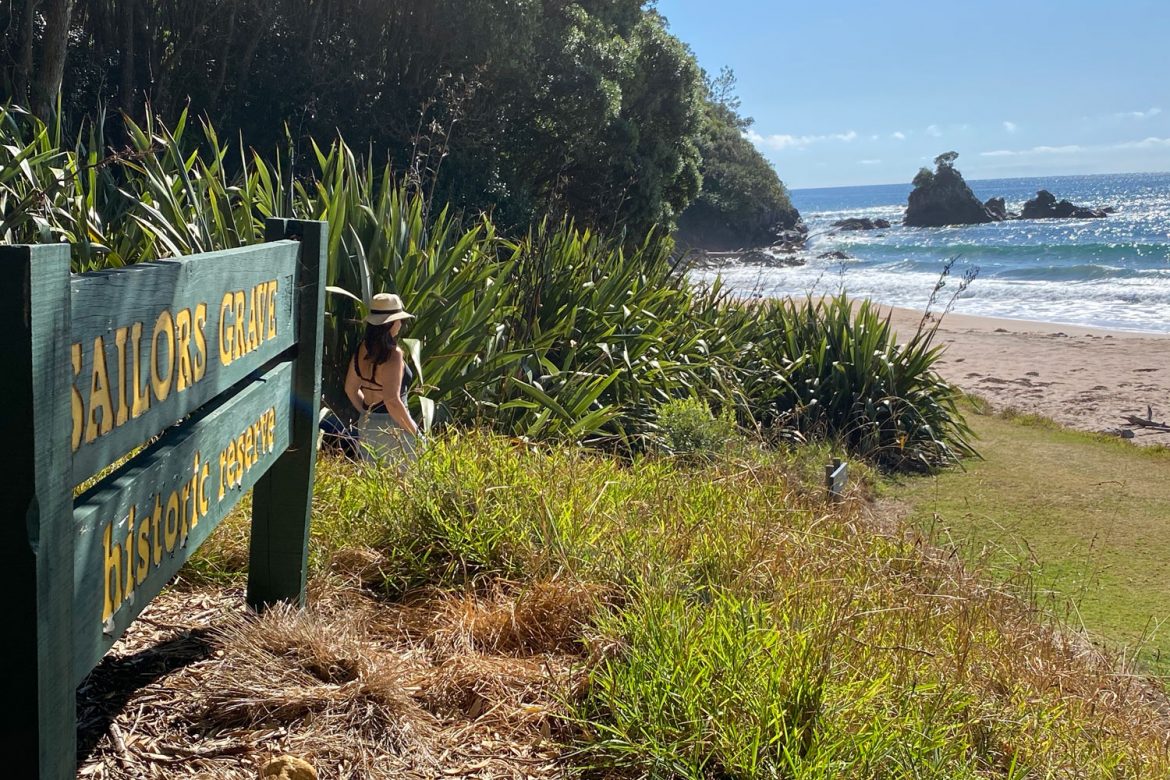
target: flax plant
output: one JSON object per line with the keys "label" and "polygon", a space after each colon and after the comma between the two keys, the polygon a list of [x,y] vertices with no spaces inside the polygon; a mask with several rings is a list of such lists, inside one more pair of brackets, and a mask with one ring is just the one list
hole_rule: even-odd
{"label": "flax plant", "polygon": [[867,304],[853,312],[844,298],[825,303],[739,303],[721,286],[697,287],[671,263],[669,238],[651,233],[640,242],[618,241],[568,222],[542,222],[520,237],[500,237],[487,216],[464,220],[446,209],[430,211],[425,197],[341,141],[311,147],[303,158],[286,151],[270,157],[220,139],[210,122],[192,122],[184,112],[170,128],[153,117],[140,124],[123,117],[127,147],[111,152],[96,122],[66,149],[59,133],[17,108],[0,108],[0,238],[7,242],[64,242],[72,245],[74,271],[87,271],[262,242],[266,217],[325,220],[329,225],[324,401],[345,416],[348,405],[341,388],[346,365],[361,335],[363,308],[375,292],[396,291],[415,315],[403,340],[418,379],[410,398],[425,426],[475,423],[529,439],[585,442],[631,453],[645,449],[659,407],[673,400],[694,398],[745,426],[791,436],[828,436],[890,468],[933,468],[971,454],[970,435],[955,405],[955,391],[931,370],[938,353],[927,330],[901,345]]}

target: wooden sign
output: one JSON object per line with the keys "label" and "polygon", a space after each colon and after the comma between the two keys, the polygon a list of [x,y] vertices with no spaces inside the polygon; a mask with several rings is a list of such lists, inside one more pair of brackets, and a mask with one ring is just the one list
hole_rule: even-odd
{"label": "wooden sign", "polygon": [[[12,463],[0,498],[3,563],[0,579],[9,598],[9,637],[0,646],[9,705],[21,714],[0,738],[10,766],[38,768],[21,775],[56,780],[76,777],[76,687],[249,488],[254,491],[247,602],[257,609],[278,601],[303,602],[321,372],[326,232],[324,223],[269,220],[266,244],[70,277],[68,246],[0,246],[0,272],[8,277],[0,290],[0,385],[6,401],[0,424]],[[75,488],[97,475],[101,478],[75,499]]]}

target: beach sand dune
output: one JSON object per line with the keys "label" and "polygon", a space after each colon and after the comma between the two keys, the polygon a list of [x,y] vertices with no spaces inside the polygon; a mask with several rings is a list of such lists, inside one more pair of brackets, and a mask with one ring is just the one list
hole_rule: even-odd
{"label": "beach sand dune", "polygon": [[[1151,409],[1154,420],[1170,423],[1170,336],[1086,328],[1028,321],[949,314],[942,319],[936,339],[948,348],[936,366],[943,377],[967,391],[987,399],[997,411],[1010,408],[1047,417],[1070,427],[1099,433],[1133,429],[1136,444],[1170,444],[1170,433],[1127,425],[1125,416],[1145,418]],[[912,332],[919,324],[923,313],[905,309],[883,307],[900,333]]]}

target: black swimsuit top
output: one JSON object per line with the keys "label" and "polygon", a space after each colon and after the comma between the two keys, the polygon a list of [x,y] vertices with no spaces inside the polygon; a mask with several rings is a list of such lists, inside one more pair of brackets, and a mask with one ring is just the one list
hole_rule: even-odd
{"label": "black swimsuit top", "polygon": [[[375,365],[371,377],[364,376],[361,371],[359,358],[361,347],[354,354],[353,361],[354,369],[360,380],[360,388],[364,391],[376,391],[380,394],[384,388],[375,380],[377,368]],[[400,388],[400,396],[404,405],[407,403],[408,387],[413,381],[413,372],[404,359],[403,373]],[[378,401],[367,408],[372,413],[388,413],[383,401]]]}

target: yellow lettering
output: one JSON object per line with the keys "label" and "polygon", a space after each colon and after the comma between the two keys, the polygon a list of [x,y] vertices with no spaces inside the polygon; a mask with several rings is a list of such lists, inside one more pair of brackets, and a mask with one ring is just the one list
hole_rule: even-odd
{"label": "yellow lettering", "polygon": [[113,404],[111,398],[107,372],[103,337],[95,337],[89,401],[89,409],[85,434],[85,442],[90,443],[100,435],[104,435],[112,429],[113,419]]}
{"label": "yellow lettering", "polygon": [[165,545],[167,553],[173,553],[179,532],[180,515],[179,495],[177,491],[171,493],[167,501],[165,513],[165,522],[164,527]]}
{"label": "yellow lettering", "polygon": [[[122,553],[120,545],[113,541],[113,523],[106,526],[103,536],[104,556],[104,594],[102,622],[108,621],[120,606],[123,600],[122,581]],[[111,574],[112,578],[113,587],[111,587]]]}
{"label": "yellow lettering", "polygon": [[235,444],[234,440],[229,442],[225,452],[226,461],[224,475],[225,473],[224,483],[230,489],[234,484],[234,471],[236,455]]}
{"label": "yellow lettering", "polygon": [[141,352],[140,347],[143,327],[141,322],[135,322],[131,328],[131,353],[133,369],[132,386],[132,399],[131,416],[136,419],[150,409],[150,403],[149,384],[143,385],[142,380]]}
{"label": "yellow lettering", "polygon": [[272,280],[267,283],[267,290],[266,297],[268,313],[268,338],[272,339],[276,337],[277,333],[276,303],[276,295],[278,284],[277,280]]}
{"label": "yellow lettering", "polygon": [[[155,397],[161,402],[166,400],[169,395],[174,377],[175,347],[174,319],[168,310],[163,310],[156,320],[151,343],[151,384],[153,388]],[[164,336],[167,344],[167,360],[162,364],[166,366],[166,373],[164,377],[160,370],[160,351],[158,346],[160,335]]]}
{"label": "yellow lettering", "polygon": [[249,352],[246,341],[245,324],[244,320],[245,314],[245,296],[242,290],[234,292],[234,330],[233,360],[238,359]]}
{"label": "yellow lettering", "polygon": [[84,419],[84,406],[82,396],[76,386],[76,379],[81,373],[82,348],[80,343],[73,343],[71,347],[71,356],[74,380],[71,384],[71,397],[72,431],[71,440],[72,450],[76,451],[80,446]]}
{"label": "yellow lettering", "polygon": [[259,315],[257,308],[258,303],[256,290],[259,289],[254,287],[249,297],[247,331],[247,337],[248,351],[254,351],[259,345],[260,340],[258,323]]}
{"label": "yellow lettering", "polygon": [[144,581],[149,571],[150,563],[150,517],[149,513],[140,519],[137,528],[137,551],[138,557],[136,582],[140,586]]}
{"label": "yellow lettering", "polygon": [[124,544],[124,549],[126,556],[125,583],[124,590],[126,598],[130,598],[133,594],[135,583],[133,545],[133,509],[132,507],[130,520]]}
{"label": "yellow lettering", "polygon": [[160,534],[160,528],[162,516],[162,509],[161,496],[156,496],[155,504],[152,516],[153,564],[158,567],[161,563],[162,557],[162,538]]}
{"label": "yellow lettering", "polygon": [[123,327],[115,330],[115,343],[118,354],[118,390],[116,418],[114,423],[115,427],[125,424],[129,417],[129,404],[127,399],[126,370],[126,344],[129,328]]}
{"label": "yellow lettering", "polygon": [[221,364],[225,366],[230,365],[233,359],[234,345],[233,335],[234,331],[228,324],[228,315],[233,311],[233,295],[230,291],[225,293],[221,302],[221,308],[219,326],[219,348]]}
{"label": "yellow lettering", "polygon": [[244,435],[245,441],[246,462],[249,469],[255,464],[258,457],[253,425],[249,425]]}
{"label": "yellow lettering", "polygon": [[182,538],[185,540],[189,533],[191,525],[190,518],[188,514],[188,502],[191,497],[191,487],[189,481],[181,486],[180,495],[180,516],[179,518]]}
{"label": "yellow lettering", "polygon": [[177,343],[178,370],[177,391],[185,391],[194,381],[193,376],[191,354],[191,310],[183,308],[175,315],[175,327]]}
{"label": "yellow lettering", "polygon": [[196,452],[193,467],[193,473],[190,482],[191,516],[190,525],[191,529],[197,526],[200,515],[200,502],[199,498],[200,488],[200,453]]}
{"label": "yellow lettering", "polygon": [[255,288],[255,323],[257,335],[257,344],[263,343],[266,339],[267,299],[267,282],[259,284]]}
{"label": "yellow lettering", "polygon": [[209,510],[210,499],[207,493],[207,484],[210,469],[208,465],[204,463],[199,475],[199,487],[197,491],[198,497],[199,512],[200,516],[205,516]]}
{"label": "yellow lettering", "polygon": [[207,365],[207,348],[204,330],[207,320],[207,304],[199,303],[195,309],[193,333],[195,345],[195,351],[193,357],[193,378],[196,383],[204,377]]}
{"label": "yellow lettering", "polygon": [[220,476],[219,481],[219,486],[217,500],[222,500],[225,494],[226,464],[226,450],[219,453],[219,472]]}

